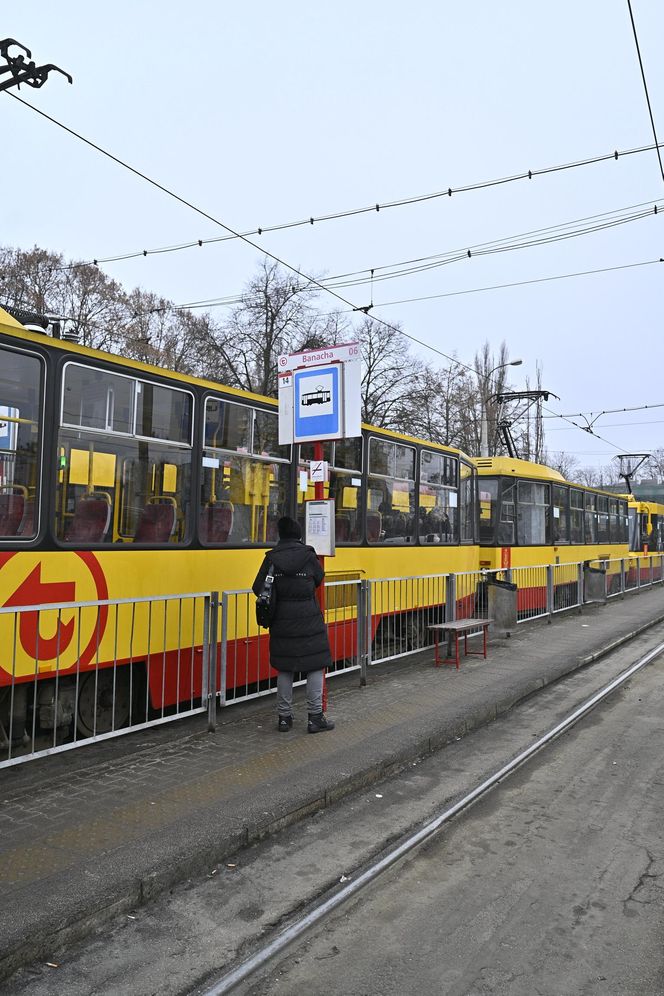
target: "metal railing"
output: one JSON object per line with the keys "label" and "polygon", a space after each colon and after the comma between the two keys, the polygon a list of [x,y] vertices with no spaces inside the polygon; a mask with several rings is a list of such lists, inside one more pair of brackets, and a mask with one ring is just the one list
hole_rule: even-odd
{"label": "metal railing", "polygon": [[[269,632],[256,626],[254,593],[244,590],[179,595],[0,608],[0,768],[208,711],[208,730],[216,729],[217,705],[226,706],[275,692],[276,676],[269,663]],[[366,683],[367,666],[400,658],[434,646],[430,626],[451,620],[489,617],[492,582],[510,581],[517,587],[502,586],[514,609],[514,622],[523,623],[663,583],[664,553],[612,560],[363,580],[353,577],[325,583],[325,617],[333,661],[329,676],[360,670],[360,684]]]}
{"label": "metal railing", "polygon": [[[267,695],[276,691],[277,673],[269,667],[269,632],[258,627],[255,616],[255,597],[250,588],[223,592],[221,597],[219,626],[220,640],[220,673],[219,696],[222,706]],[[325,582],[325,615],[332,654],[333,665],[327,672],[329,677],[361,668],[364,633],[366,629],[365,583],[357,579]],[[294,684],[304,683],[304,678]]]}
{"label": "metal railing", "polygon": [[0,768],[202,712],[208,708],[210,646],[213,596],[208,592],[181,595],[6,607],[0,608],[0,645],[3,649],[3,681],[0,685]]}

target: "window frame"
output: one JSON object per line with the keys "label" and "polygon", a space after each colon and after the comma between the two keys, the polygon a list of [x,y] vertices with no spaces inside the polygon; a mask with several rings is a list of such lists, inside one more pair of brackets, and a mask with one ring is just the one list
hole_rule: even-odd
{"label": "window frame", "polygon": [[0,537],[0,543],[27,546],[36,544],[39,540],[41,535],[43,520],[42,510],[46,498],[44,484],[45,476],[45,443],[46,427],[45,422],[48,375],[48,364],[44,355],[37,351],[0,341],[0,351],[4,350],[37,359],[40,364],[39,444],[37,449],[38,467],[37,481],[38,489],[34,505],[36,516],[34,535],[28,536],[12,536]]}

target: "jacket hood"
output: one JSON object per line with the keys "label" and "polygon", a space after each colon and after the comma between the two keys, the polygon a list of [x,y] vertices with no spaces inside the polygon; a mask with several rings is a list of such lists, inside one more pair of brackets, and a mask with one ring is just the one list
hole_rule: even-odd
{"label": "jacket hood", "polygon": [[311,555],[312,549],[299,541],[293,540],[284,540],[279,542],[269,555],[270,560],[274,563],[278,570],[287,575],[293,575],[299,572]]}

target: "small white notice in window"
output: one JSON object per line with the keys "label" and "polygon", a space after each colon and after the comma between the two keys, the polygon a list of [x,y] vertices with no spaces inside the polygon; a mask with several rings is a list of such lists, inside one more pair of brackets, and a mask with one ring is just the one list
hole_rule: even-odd
{"label": "small white notice in window", "polygon": [[220,462],[218,458],[213,457],[203,456],[202,461],[202,466],[210,468],[219,468]]}

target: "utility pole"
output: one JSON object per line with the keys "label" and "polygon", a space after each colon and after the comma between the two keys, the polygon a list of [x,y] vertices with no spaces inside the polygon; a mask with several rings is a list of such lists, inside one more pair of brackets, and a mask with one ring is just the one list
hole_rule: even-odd
{"label": "utility pole", "polygon": [[53,64],[45,64],[38,67],[34,61],[27,61],[23,54],[12,55],[9,50],[14,47],[22,50],[28,60],[31,60],[31,51],[11,37],[0,41],[0,57],[5,60],[6,65],[0,67],[0,92],[8,90],[13,87],[19,88],[22,83],[34,88],[41,88],[47,80],[49,73],[55,71],[65,76],[72,85],[73,78],[66,72]]}

